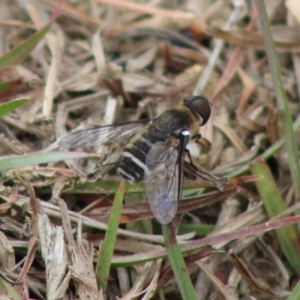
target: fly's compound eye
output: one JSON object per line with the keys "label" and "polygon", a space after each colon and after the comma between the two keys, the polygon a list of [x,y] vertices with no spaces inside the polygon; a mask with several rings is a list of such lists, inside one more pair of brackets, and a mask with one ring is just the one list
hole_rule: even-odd
{"label": "fly's compound eye", "polygon": [[184,103],[189,109],[193,111],[194,114],[198,117],[200,122],[200,126],[202,126],[206,124],[210,116],[211,112],[211,105],[208,101],[208,100],[203,97],[199,96],[191,96],[185,99],[184,98]]}

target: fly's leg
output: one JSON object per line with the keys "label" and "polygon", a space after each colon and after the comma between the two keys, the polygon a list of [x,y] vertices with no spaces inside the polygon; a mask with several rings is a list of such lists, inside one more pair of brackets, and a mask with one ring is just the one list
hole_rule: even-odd
{"label": "fly's leg", "polygon": [[203,168],[200,167],[195,165],[192,160],[192,158],[189,150],[187,149],[185,149],[186,154],[187,153],[189,160],[189,164],[186,164],[186,165],[189,170],[189,171],[194,172],[195,175],[201,179],[210,183],[217,187],[219,190],[223,190],[227,182],[228,181],[226,177],[222,178],[219,178],[214,176]]}
{"label": "fly's leg", "polygon": [[199,141],[201,138],[201,134],[197,133],[199,134],[196,134],[193,136],[192,137],[193,140],[195,140],[195,143],[199,143]]}

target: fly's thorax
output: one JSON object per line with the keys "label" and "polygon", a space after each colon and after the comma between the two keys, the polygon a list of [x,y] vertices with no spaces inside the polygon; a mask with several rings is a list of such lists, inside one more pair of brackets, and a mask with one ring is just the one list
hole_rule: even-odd
{"label": "fly's thorax", "polygon": [[162,140],[164,140],[171,136],[179,136],[180,132],[184,129],[186,129],[191,132],[191,135],[197,134],[199,129],[200,123],[199,125],[199,120],[191,110],[187,107],[183,105],[179,105],[173,109],[165,111],[164,113],[154,119],[152,123],[149,128],[149,134],[155,137],[156,136]]}

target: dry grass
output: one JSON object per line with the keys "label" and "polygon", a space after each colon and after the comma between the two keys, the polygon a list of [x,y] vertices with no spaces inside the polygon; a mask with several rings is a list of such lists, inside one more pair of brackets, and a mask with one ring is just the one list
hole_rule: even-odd
{"label": "dry grass", "polygon": [[[16,98],[29,97],[30,102],[3,117],[0,124],[0,156],[5,157],[28,154],[38,155],[44,152],[59,151],[56,141],[71,130],[154,117],[192,94],[202,94],[213,104],[213,113],[208,124],[201,128],[201,152],[197,143],[192,143],[193,162],[217,176],[230,178],[225,191],[219,191],[194,178],[187,178],[184,185],[184,197],[194,197],[182,201],[173,224],[178,232],[178,240],[198,299],[267,299],[286,298],[296,285],[300,269],[298,228],[292,225],[300,220],[290,215],[299,212],[297,187],[292,184],[291,168],[284,142],[283,126],[266,55],[263,36],[259,28],[256,11],[253,6],[234,7],[226,1],[154,1],[90,0],[67,3],[43,40],[23,62],[1,72],[1,82],[9,82],[10,88],[0,89],[1,104]],[[102,299],[106,294],[109,299],[184,299],[178,278],[174,276],[165,249],[161,229],[148,207],[142,184],[126,185],[117,238],[110,243],[115,247],[105,291],[98,292],[99,278],[95,274],[97,255],[105,234],[112,204],[121,179],[110,164],[117,161],[124,144],[113,145],[81,150],[100,153],[100,157],[27,166],[25,161],[17,168],[3,171],[0,178],[0,235],[1,285],[8,284],[7,288],[0,288],[0,298],[4,300],[9,291],[12,298],[35,299],[48,299]],[[295,1],[287,1],[287,8],[279,1],[265,1],[280,62],[282,80],[292,119],[298,127],[300,67],[299,7]],[[61,3],[57,0],[17,1],[2,0],[0,4],[0,56],[19,44],[48,22],[51,14]],[[108,257],[97,258],[99,264]]]}

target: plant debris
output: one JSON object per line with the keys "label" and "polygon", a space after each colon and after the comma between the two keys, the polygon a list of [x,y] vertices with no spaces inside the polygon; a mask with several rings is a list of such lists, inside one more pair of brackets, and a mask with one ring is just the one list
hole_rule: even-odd
{"label": "plant debris", "polygon": [[[167,250],[159,223],[155,220],[147,202],[143,183],[125,183],[124,200],[118,221],[115,240],[111,240],[113,253],[104,285],[100,284],[95,269],[106,257],[97,258],[102,251],[103,241],[114,211],[112,204],[121,179],[116,170],[116,164],[127,141],[92,147],[77,147],[68,151],[58,143],[70,131],[153,118],[180,103],[190,95],[200,94],[212,103],[212,116],[206,125],[200,128],[201,139],[198,143],[192,140],[188,146],[194,164],[221,178],[218,191],[188,164],[184,174],[183,196],[172,224],[177,231],[177,239],[198,299],[266,299],[286,298],[293,291],[300,271],[299,232],[295,224],[300,218],[291,214],[299,209],[297,192],[293,186],[285,143],[281,120],[265,50],[264,35],[258,24],[258,14],[253,1],[185,1],[125,1],[120,0],[62,1],[55,0],[11,1],[5,0],[0,3],[0,75],[0,221],[1,299],[138,299],[180,299],[180,284],[172,272]],[[298,8],[295,1],[265,1],[276,49],[279,56],[282,78],[299,147],[299,87],[300,61],[298,55],[300,44]],[[265,183],[256,186],[259,180]]]}

